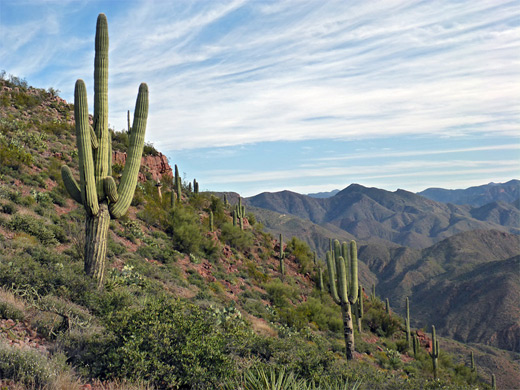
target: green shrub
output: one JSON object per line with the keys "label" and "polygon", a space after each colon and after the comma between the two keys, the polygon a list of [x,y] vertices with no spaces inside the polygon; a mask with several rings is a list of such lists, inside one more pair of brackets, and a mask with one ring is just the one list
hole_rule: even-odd
{"label": "green shrub", "polygon": [[233,225],[232,223],[227,222],[222,225],[221,230],[220,240],[224,243],[240,251],[250,249],[253,244],[254,240],[252,233],[248,231],[243,231],[238,227]]}
{"label": "green shrub", "polygon": [[52,387],[53,382],[65,367],[64,362],[58,358],[48,359],[40,352],[28,349],[21,349],[9,346],[0,341],[0,378],[5,379],[10,379],[16,382],[24,384],[30,387],[41,388],[45,386]]}
{"label": "green shrub", "polygon": [[243,322],[234,318],[227,320],[215,316],[197,306],[176,300],[163,298],[146,303],[145,307],[137,306],[116,313],[108,320],[108,327],[116,335],[106,354],[100,356],[106,363],[106,376],[133,379],[143,379],[161,388],[171,388],[193,386],[200,388],[216,388],[224,379],[236,376],[236,366],[233,361],[232,353],[242,348],[249,332]]}
{"label": "green shrub", "polygon": [[297,262],[299,263],[300,267],[299,271],[303,274],[310,272],[313,268],[313,254],[308,245],[308,244],[302,241],[295,237],[293,237],[287,244],[286,252],[295,256]]}
{"label": "green shrub", "polygon": [[17,214],[9,221],[8,226],[11,230],[16,231],[21,231],[29,234],[35,237],[44,245],[54,245],[58,243],[54,234],[51,229],[50,229],[35,218],[28,215],[21,215]]}
{"label": "green shrub", "polygon": [[17,206],[12,202],[8,202],[10,203],[3,204],[0,206],[1,212],[5,213],[6,214],[15,214],[17,211]]}

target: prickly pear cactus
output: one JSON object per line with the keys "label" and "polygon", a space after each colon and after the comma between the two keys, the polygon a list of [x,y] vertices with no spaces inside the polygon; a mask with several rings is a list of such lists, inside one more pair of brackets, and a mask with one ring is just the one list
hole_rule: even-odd
{"label": "prickly pear cactus", "polygon": [[85,263],[85,272],[96,279],[100,288],[103,284],[108,229],[111,218],[119,218],[126,213],[132,200],[137,182],[144,142],[144,138],[148,113],[148,87],[144,83],[140,85],[130,135],[130,147],[120,183],[118,187],[111,175],[112,169],[112,150],[110,134],[108,128],[108,26],[106,16],[100,13],[97,20],[95,44],[94,85],[94,108],[93,127],[89,122],[86,87],[83,80],[77,80],[75,87],[74,104],[80,177],[79,185],[75,180],[68,166],[62,166],[62,178],[71,197],[84,206],[87,214],[86,224]]}

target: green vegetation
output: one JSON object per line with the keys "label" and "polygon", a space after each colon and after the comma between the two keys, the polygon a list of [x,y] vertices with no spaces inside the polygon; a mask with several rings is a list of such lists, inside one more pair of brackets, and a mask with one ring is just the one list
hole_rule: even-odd
{"label": "green vegetation", "polygon": [[87,213],[84,262],[86,274],[97,279],[99,287],[103,285],[108,228],[111,218],[119,218],[126,213],[134,195],[144,142],[144,137],[148,112],[148,87],[144,83],[140,85],[129,143],[129,148],[125,166],[119,186],[117,186],[112,176],[112,145],[108,128],[108,26],[106,16],[102,13],[98,17],[96,31],[94,81],[94,126],[90,126],[85,83],[81,80],[76,80],[74,109],[76,128],[76,135],[79,158],[80,184],[76,182],[70,169],[66,164],[62,168],[63,181],[71,197],[84,206]]}
{"label": "green vegetation", "polygon": [[[387,313],[383,302],[375,296],[363,301],[364,290],[357,283],[357,251],[354,242],[348,247],[334,243],[334,265],[329,268],[329,277],[323,274],[324,265],[303,241],[288,237],[285,249],[280,237],[281,256],[275,248],[278,240],[261,229],[241,203],[234,207],[207,193],[182,186],[180,196],[175,197],[177,182],[171,182],[161,198],[152,179],[138,183],[127,214],[107,223],[106,244],[107,271],[100,290],[96,280],[84,276],[85,223],[92,215],[67,197],[67,176],[61,179],[60,166],[67,162],[72,177],[78,177],[83,151],[77,152],[71,122],[72,106],[56,99],[55,93],[31,89],[24,82],[15,79],[1,82],[21,94],[40,96],[40,103],[23,103],[30,116],[20,114],[21,101],[7,90],[1,90],[1,142],[14,146],[31,157],[0,166],[0,367],[0,388],[81,389],[85,383],[108,389],[209,389],[266,388],[270,386],[292,389],[450,389],[490,388],[473,370],[447,352],[444,344],[434,372],[425,340],[405,322],[395,313]],[[344,318],[347,310],[324,290],[329,280],[340,300],[351,306],[358,323],[346,340]],[[129,152],[130,138],[139,131],[134,127],[123,133],[112,132],[112,148]],[[351,353],[355,359],[347,360],[344,353],[352,338]],[[283,259],[287,271],[280,279],[279,258]],[[407,347],[411,336],[414,345],[413,352]],[[119,180],[113,169],[114,182]]]}

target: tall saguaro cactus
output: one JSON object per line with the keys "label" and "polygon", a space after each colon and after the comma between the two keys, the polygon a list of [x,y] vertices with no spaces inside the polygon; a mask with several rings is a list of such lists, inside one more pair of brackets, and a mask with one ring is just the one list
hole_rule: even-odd
{"label": "tall saguaro cactus", "polygon": [[74,105],[80,177],[79,185],[75,180],[68,166],[62,166],[62,178],[71,197],[85,207],[86,213],[85,272],[96,279],[99,287],[103,284],[108,229],[111,218],[119,218],[125,214],[132,200],[137,182],[144,142],[144,138],[148,113],[148,87],[145,83],[140,84],[130,135],[130,146],[120,183],[118,187],[111,175],[112,169],[112,151],[110,135],[108,128],[108,28],[106,16],[100,13],[97,20],[95,44],[94,85],[94,107],[93,128],[89,122],[86,87],[83,80],[77,80],[75,86]]}
{"label": "tall saguaro cactus", "polygon": [[285,254],[283,248],[283,236],[281,233],[279,236],[280,249],[279,254],[279,266],[281,275],[285,275],[285,267],[284,262]]}
{"label": "tall saguaro cactus", "polygon": [[[346,358],[349,360],[353,359],[354,343],[354,339],[353,324],[351,306],[357,302],[358,296],[358,277],[357,248],[355,240],[350,242],[349,251],[345,251],[348,258],[342,257],[342,249],[338,240],[334,240],[334,253],[327,252],[326,257],[329,276],[330,293],[334,301],[341,307],[346,349]],[[350,278],[347,282],[347,274]]]}
{"label": "tall saguaro cactus", "polygon": [[410,298],[406,297],[406,317],[405,321],[406,331],[406,340],[408,344],[408,348],[412,347],[411,346],[411,340],[410,321],[410,316],[409,303],[409,299]]}
{"label": "tall saguaro cactus", "polygon": [[433,371],[435,380],[437,377],[438,366],[439,348],[439,344],[436,335],[435,326],[432,325],[432,346],[430,356],[432,360]]}

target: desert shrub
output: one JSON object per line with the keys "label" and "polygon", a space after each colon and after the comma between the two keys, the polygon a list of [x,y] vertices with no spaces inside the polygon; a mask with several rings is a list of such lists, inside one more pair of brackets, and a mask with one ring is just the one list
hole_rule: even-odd
{"label": "desert shrub", "polygon": [[5,168],[12,168],[18,170],[23,166],[31,165],[34,160],[33,156],[29,153],[21,146],[16,144],[10,143],[0,138],[0,167],[2,167],[2,172],[6,174]]}
{"label": "desert shrub", "polygon": [[1,212],[5,213],[6,214],[15,214],[17,211],[17,206],[12,202],[7,202],[9,203],[2,204],[0,207]]}
{"label": "desert shrub", "polygon": [[59,137],[65,134],[73,134],[75,130],[73,125],[65,121],[53,120],[55,121],[47,121],[42,123],[39,127],[43,133],[52,134]]}
{"label": "desert shrub", "polygon": [[310,272],[313,267],[313,254],[308,245],[304,242],[295,237],[291,237],[293,238],[288,242],[286,250],[288,254],[292,254],[296,259],[300,266],[300,272],[304,274]]}
{"label": "desert shrub", "polygon": [[0,287],[0,318],[18,320],[25,320],[25,305],[22,300],[17,300],[14,295],[10,292]]}
{"label": "desert shrub", "polygon": [[53,232],[48,227],[29,215],[19,215],[17,214],[9,221],[8,226],[11,230],[17,231],[21,231],[29,234],[35,237],[44,245],[53,245],[57,244],[56,238]]}
{"label": "desert shrub", "polygon": [[252,233],[248,231],[243,231],[238,227],[233,225],[232,223],[227,222],[222,225],[221,230],[220,240],[224,243],[240,251],[248,249],[252,246],[254,241]]}
{"label": "desert shrub", "polygon": [[297,301],[299,297],[299,293],[298,289],[294,287],[284,283],[279,279],[274,279],[270,282],[265,284],[264,287],[272,304],[277,307],[280,308],[286,307],[293,303]]}
{"label": "desert shrub", "polygon": [[367,324],[372,332],[377,334],[380,336],[391,337],[401,326],[401,322],[397,316],[388,315],[384,309],[380,306],[374,305],[365,313],[364,320]]}
{"label": "desert shrub", "polygon": [[217,388],[222,379],[233,377],[236,373],[236,367],[230,354],[239,350],[247,338],[249,331],[243,322],[233,318],[228,319],[212,315],[210,309],[204,310],[197,306],[180,301],[166,298],[149,301],[145,306],[135,306],[116,313],[108,320],[107,327],[115,334],[115,339],[101,359],[106,363],[106,376],[146,380],[161,388],[173,388],[177,386],[197,388]]}
{"label": "desert shrub", "polygon": [[62,357],[51,358],[47,358],[40,352],[28,349],[21,349],[9,346],[0,341],[0,378],[5,379],[9,379],[24,384],[30,388],[42,388],[46,386],[52,387],[53,382],[57,377],[65,368],[65,364]]}
{"label": "desert shrub", "polygon": [[329,330],[333,332],[341,332],[343,329],[343,324],[337,306],[327,305],[323,304],[322,300],[311,296],[312,297],[308,297],[307,301],[300,304],[296,309],[297,312],[309,322],[313,323],[321,330]]}
{"label": "desert shrub", "polygon": [[214,253],[215,248],[213,243],[203,234],[197,214],[189,207],[178,205],[175,209],[171,211],[166,231],[172,235],[173,248],[184,253],[199,255],[203,253],[204,251]]}

